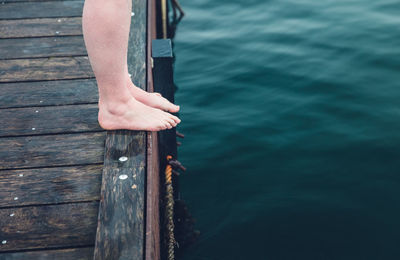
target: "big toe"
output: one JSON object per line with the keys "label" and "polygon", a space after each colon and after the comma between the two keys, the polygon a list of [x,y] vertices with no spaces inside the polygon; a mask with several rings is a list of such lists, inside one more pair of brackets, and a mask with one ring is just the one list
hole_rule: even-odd
{"label": "big toe", "polygon": [[165,99],[164,100],[164,106],[165,110],[171,112],[175,113],[179,111],[180,107],[180,106],[174,104]]}
{"label": "big toe", "polygon": [[173,113],[178,112],[180,108],[179,106],[172,103],[167,99],[163,97],[160,97],[160,98],[162,101],[162,105],[164,110],[166,111],[173,112]]}

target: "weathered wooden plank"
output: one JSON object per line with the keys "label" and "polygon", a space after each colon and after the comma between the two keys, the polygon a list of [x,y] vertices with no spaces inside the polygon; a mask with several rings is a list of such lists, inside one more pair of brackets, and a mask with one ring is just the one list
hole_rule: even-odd
{"label": "weathered wooden plank", "polygon": [[2,2],[6,3],[21,2],[35,2],[50,1],[65,1],[63,0],[2,0]]}
{"label": "weathered wooden plank", "polygon": [[37,136],[17,137],[11,137],[3,138],[0,143],[0,169],[27,168],[54,166],[65,166],[103,163],[105,132],[98,132],[96,133],[89,133],[50,135]]}
{"label": "weathered wooden plank", "polygon": [[47,80],[68,79],[87,78],[91,78],[95,77],[87,57],[51,57],[49,58],[22,59],[0,60],[0,82],[13,82],[24,81]]}
{"label": "weathered wooden plank", "polygon": [[[32,205],[61,203],[68,202],[87,201],[100,199],[100,193],[102,164],[97,165],[45,168],[14,170],[5,170],[0,172],[0,207],[12,207]],[[17,196],[17,200],[13,199]]]}
{"label": "weathered wooden plank", "polygon": [[60,247],[87,246],[93,245],[95,234],[97,221],[98,201],[93,202],[77,203],[13,208],[6,208],[0,209],[0,217],[1,221],[0,232],[0,238],[2,242],[0,245],[0,251],[4,251],[28,249]]}
{"label": "weathered wooden plank", "polygon": [[84,41],[82,36],[65,36],[63,37],[49,37],[13,39],[0,39],[0,59],[6,59],[47,57],[66,56],[83,56],[88,54],[85,47]]}
{"label": "weathered wooden plank", "polygon": [[13,108],[22,107],[41,106],[64,105],[78,104],[97,103],[98,99],[98,89],[95,79],[78,79],[74,80],[45,81],[29,82],[6,83],[0,84],[0,108]]}
{"label": "weathered wooden plank", "polygon": [[13,19],[36,18],[66,17],[72,17],[81,16],[83,8],[84,1],[80,0],[72,1],[57,1],[35,2],[19,2],[9,3],[1,5],[0,12],[0,19]]}
{"label": "weathered wooden plank", "polygon": [[[158,149],[158,132],[152,132],[147,135],[147,165],[146,172],[147,176],[146,181],[146,224],[145,228],[146,232],[145,241],[145,260],[160,260],[160,213],[159,208],[160,192],[160,175]],[[157,31],[156,22],[156,5],[155,0],[148,0],[147,35],[147,64],[151,64],[151,60],[152,40],[156,38]],[[154,92],[153,78],[152,71],[152,66],[147,66],[147,92]]]}
{"label": "weathered wooden plank", "polygon": [[[103,180],[101,191],[101,196],[94,254],[94,259],[144,259],[144,189],[145,173],[144,168],[146,161],[146,133],[142,131],[134,131],[120,130],[118,131],[108,131],[106,140],[104,161]],[[132,74],[132,78],[137,86],[145,89],[146,83],[146,43],[147,1],[133,0],[132,7],[135,14],[132,19],[128,48],[128,71]],[[132,174],[136,173],[136,178]]]}
{"label": "weathered wooden plank", "polygon": [[102,177],[101,195],[94,259],[142,259],[144,240],[144,195],[145,165],[145,133],[141,131],[134,134],[129,133],[133,131],[122,130],[118,131],[108,131],[105,146],[105,160]]}
{"label": "weathered wooden plank", "polygon": [[142,254],[143,240],[143,224],[143,217],[144,199],[143,201],[144,187],[143,183],[145,176],[144,167],[135,167],[131,168],[105,168],[103,172],[102,189],[100,208],[100,221],[96,237],[97,245],[95,252],[95,259],[143,259],[137,255]]}
{"label": "weathered wooden plank", "polygon": [[81,17],[74,17],[68,18],[62,17],[60,18],[41,18],[29,19],[7,20],[0,20],[0,38],[9,38],[32,37],[55,36],[82,35],[82,21]]}
{"label": "weathered wooden plank", "polygon": [[93,246],[89,247],[75,248],[61,249],[45,250],[31,251],[11,253],[0,253],[0,259],[3,260],[91,260],[92,258],[94,247]]}
{"label": "weathered wooden plank", "polygon": [[86,105],[62,106],[38,107],[3,109],[0,110],[0,122],[7,122],[7,124],[0,124],[0,136],[11,136],[32,135],[58,133],[67,133],[91,131],[104,131],[98,124],[98,104],[88,104]]}

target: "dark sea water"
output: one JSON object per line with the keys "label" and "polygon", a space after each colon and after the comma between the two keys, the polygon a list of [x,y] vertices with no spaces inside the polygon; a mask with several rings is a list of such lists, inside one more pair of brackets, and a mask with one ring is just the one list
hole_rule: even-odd
{"label": "dark sea water", "polygon": [[186,135],[179,150],[180,159],[189,170],[181,177],[181,192],[193,216],[197,219],[196,226],[201,232],[199,240],[185,253],[184,260],[305,259],[363,260],[376,259],[390,260],[400,259],[400,2],[389,0],[269,0],[180,0],[186,14],[180,24],[175,39],[175,81],[178,87],[176,99],[181,106],[181,123],[178,130]]}

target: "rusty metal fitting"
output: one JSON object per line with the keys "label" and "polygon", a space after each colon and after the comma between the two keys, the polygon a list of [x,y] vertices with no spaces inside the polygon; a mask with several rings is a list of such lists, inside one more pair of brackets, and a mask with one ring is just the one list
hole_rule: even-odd
{"label": "rusty metal fitting", "polygon": [[184,134],[180,133],[181,132],[176,131],[176,136],[181,137],[179,138],[184,138]]}
{"label": "rusty metal fitting", "polygon": [[178,171],[174,170],[171,170],[173,171],[171,172],[177,176],[181,175],[180,174]]}
{"label": "rusty metal fitting", "polygon": [[182,169],[180,170],[186,171],[186,168],[177,160],[169,160],[168,162],[172,167]]}

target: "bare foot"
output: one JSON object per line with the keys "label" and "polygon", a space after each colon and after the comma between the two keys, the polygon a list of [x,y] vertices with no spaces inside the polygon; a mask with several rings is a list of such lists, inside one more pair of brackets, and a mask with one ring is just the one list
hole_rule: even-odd
{"label": "bare foot", "polygon": [[175,126],[181,121],[178,117],[158,109],[147,106],[138,101],[133,98],[131,98],[123,102],[104,102],[99,99],[99,107],[98,120],[101,127],[106,130],[115,130],[119,129],[136,130],[159,131],[159,130],[170,129]]}
{"label": "bare foot", "polygon": [[129,91],[134,98],[138,101],[141,102],[146,105],[149,106],[167,111],[174,113],[178,112],[180,108],[179,106],[173,104],[163,97],[158,93],[149,93],[134,85],[130,78],[131,77],[128,77],[127,84]]}

